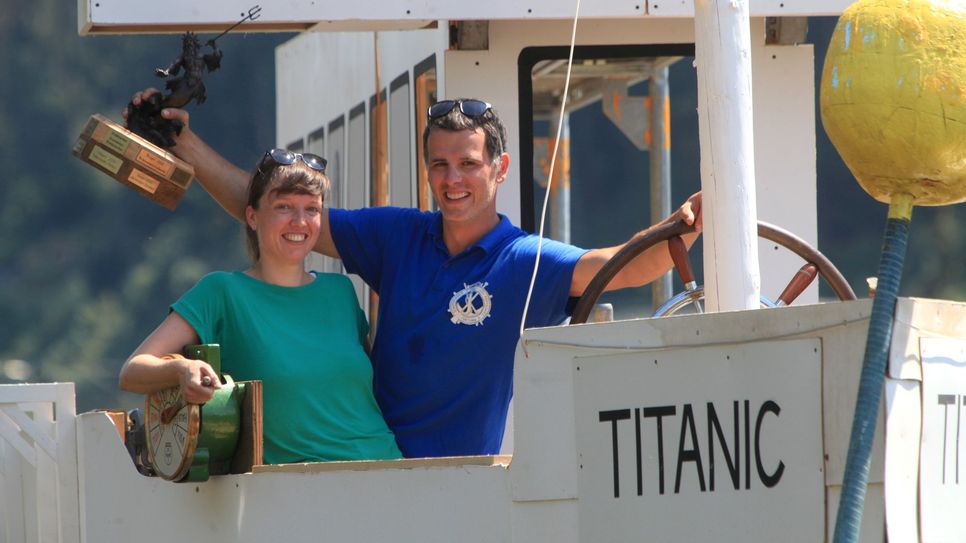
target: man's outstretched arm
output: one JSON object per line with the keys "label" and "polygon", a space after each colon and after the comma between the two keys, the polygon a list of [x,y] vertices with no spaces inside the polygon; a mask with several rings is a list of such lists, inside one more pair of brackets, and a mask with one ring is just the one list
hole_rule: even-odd
{"label": "man's outstretched arm", "polygon": [[[170,120],[180,120],[184,126],[180,135],[175,137],[176,145],[169,150],[194,167],[196,177],[204,188],[232,217],[239,221],[244,221],[244,214],[247,203],[247,191],[252,172],[241,169],[227,160],[190,129],[188,112],[182,109],[166,108],[161,113],[163,118]],[[318,252],[338,259],[338,254],[331,236],[328,221],[328,213],[324,211],[320,238],[314,249]],[[160,90],[150,88],[135,94],[132,98],[132,104],[137,105]]]}
{"label": "man's outstretched arm", "polygon": [[[644,285],[658,278],[672,268],[673,264],[666,242],[662,242],[641,253],[617,274],[605,289],[608,291],[623,288]],[[584,254],[577,263],[573,275],[570,296],[580,296],[597,273],[607,262],[625,246],[626,242],[616,246],[591,250]],[[687,224],[695,226],[696,232],[681,236],[688,248],[692,245],[701,231],[701,192],[691,195],[672,215],[646,230],[650,230],[677,220],[682,220]]]}

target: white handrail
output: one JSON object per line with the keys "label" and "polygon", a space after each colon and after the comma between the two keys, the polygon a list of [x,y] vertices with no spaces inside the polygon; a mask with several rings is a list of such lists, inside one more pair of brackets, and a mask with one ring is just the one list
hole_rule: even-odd
{"label": "white handrail", "polygon": [[73,383],[50,383],[46,384],[0,385],[0,482],[0,542],[33,541],[44,543],[74,543],[80,541],[80,511],[77,454],[75,393]]}

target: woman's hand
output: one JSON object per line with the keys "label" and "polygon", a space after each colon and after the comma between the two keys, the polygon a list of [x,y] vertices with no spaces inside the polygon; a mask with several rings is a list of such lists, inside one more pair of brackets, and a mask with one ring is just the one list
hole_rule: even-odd
{"label": "woman's hand", "polygon": [[180,355],[164,355],[162,359],[167,359],[178,366],[178,379],[182,390],[182,394],[186,402],[196,404],[203,404],[212,398],[215,390],[220,389],[222,385],[217,374],[211,366],[205,361],[186,358]]}

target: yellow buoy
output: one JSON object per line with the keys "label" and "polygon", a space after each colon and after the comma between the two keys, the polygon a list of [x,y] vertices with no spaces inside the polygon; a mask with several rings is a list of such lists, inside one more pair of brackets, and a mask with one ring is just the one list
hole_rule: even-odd
{"label": "yellow buoy", "polygon": [[894,194],[908,194],[915,205],[944,205],[966,200],[966,0],[860,0],[843,12],[831,39],[825,61],[820,90],[820,110],[825,129],[836,148],[864,190],[877,200],[890,204]]}

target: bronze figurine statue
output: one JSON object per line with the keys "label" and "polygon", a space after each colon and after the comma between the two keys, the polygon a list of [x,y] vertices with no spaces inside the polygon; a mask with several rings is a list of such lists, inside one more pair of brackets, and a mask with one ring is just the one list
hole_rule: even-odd
{"label": "bronze figurine statue", "polygon": [[175,145],[174,136],[179,135],[184,125],[179,121],[163,119],[159,113],[165,108],[182,108],[193,100],[198,104],[204,103],[207,97],[206,90],[202,77],[205,71],[212,72],[219,68],[223,54],[216,46],[216,40],[247,20],[255,20],[262,9],[256,5],[239,21],[214,38],[204,43],[211,50],[205,54],[196,35],[189,31],[182,36],[182,51],[167,68],[155,68],[155,76],[168,78],[184,74],[167,81],[164,87],[170,92],[163,96],[159,93],[153,95],[139,105],[128,104],[127,128],[151,142],[161,147],[169,148]]}

